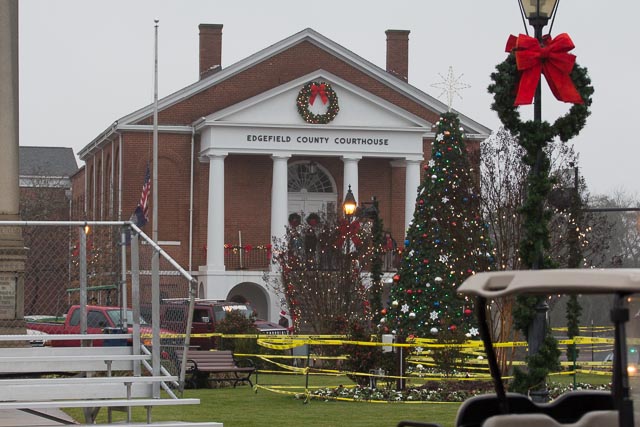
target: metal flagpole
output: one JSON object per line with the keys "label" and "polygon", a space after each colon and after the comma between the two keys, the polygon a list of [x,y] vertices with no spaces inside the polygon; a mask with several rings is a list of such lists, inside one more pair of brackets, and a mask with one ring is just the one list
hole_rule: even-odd
{"label": "metal flagpole", "polygon": [[[154,98],[153,121],[153,167],[152,198],[153,202],[152,209],[152,216],[153,220],[152,229],[152,239],[157,245],[158,241],[158,26],[159,20],[155,19],[154,67]],[[153,325],[152,344],[153,349],[152,356],[152,371],[154,376],[159,375],[161,371],[160,358],[160,335],[159,331],[160,319],[160,301],[159,278],[159,252],[154,249],[152,255],[152,327]],[[153,398],[160,398],[160,383],[153,383]]]}

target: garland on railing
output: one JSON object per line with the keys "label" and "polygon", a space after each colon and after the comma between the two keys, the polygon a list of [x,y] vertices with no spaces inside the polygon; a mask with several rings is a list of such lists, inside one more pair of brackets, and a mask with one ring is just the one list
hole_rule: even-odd
{"label": "garland on railing", "polygon": [[[267,259],[270,259],[272,255],[272,244],[260,245],[254,246],[250,244],[242,245],[244,246],[235,245],[228,243],[224,243],[224,251],[225,255],[233,254],[237,254],[242,251],[248,254],[252,251],[257,250],[262,251],[266,251],[267,255]],[[207,253],[207,245],[204,245],[203,250],[205,257]]]}

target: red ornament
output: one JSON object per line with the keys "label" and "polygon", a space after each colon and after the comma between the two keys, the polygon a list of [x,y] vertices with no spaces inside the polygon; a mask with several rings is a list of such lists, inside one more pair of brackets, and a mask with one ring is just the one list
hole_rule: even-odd
{"label": "red ornament", "polygon": [[472,314],[472,310],[468,308],[467,307],[464,311],[464,313],[466,316],[470,316]]}
{"label": "red ornament", "polygon": [[400,275],[397,274],[393,276],[393,280],[396,282],[398,282],[400,279]]}
{"label": "red ornament", "polygon": [[429,263],[429,260],[428,259],[424,259],[423,261],[423,265],[424,263],[425,265]]}
{"label": "red ornament", "polygon": [[387,313],[387,312],[386,308],[383,308],[380,313],[383,315],[386,315]]}
{"label": "red ornament", "polygon": [[424,200],[422,199],[420,199],[418,203],[421,205],[425,204],[424,203]]}
{"label": "red ornament", "polygon": [[457,329],[456,325],[452,325],[448,328],[453,332]]}
{"label": "red ornament", "polygon": [[454,220],[452,223],[452,227],[453,225],[454,227],[458,225],[457,224]]}
{"label": "red ornament", "polygon": [[410,295],[413,293],[412,289],[409,289],[405,292]]}
{"label": "red ornament", "polygon": [[576,104],[584,103],[574,84],[570,74],[574,67],[576,59],[575,55],[567,53],[575,47],[568,34],[563,33],[554,38],[547,36],[543,37],[542,47],[536,38],[521,34],[517,37],[510,35],[506,48],[507,52],[515,51],[516,62],[520,75],[520,81],[514,105],[531,104],[542,73],[544,75],[553,94],[560,101]]}
{"label": "red ornament", "polygon": [[427,238],[428,236],[428,234],[427,233],[423,233],[422,236],[423,238]]}

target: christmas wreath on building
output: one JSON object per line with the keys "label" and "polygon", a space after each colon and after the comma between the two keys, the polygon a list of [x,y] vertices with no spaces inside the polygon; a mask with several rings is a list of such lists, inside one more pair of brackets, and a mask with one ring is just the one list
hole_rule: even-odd
{"label": "christmas wreath on building", "polygon": [[[330,122],[335,118],[339,111],[338,98],[331,85],[325,82],[309,82],[299,92],[296,102],[298,111],[301,116],[307,123],[314,124],[325,124]],[[314,104],[318,98],[324,104],[328,103],[326,112],[323,114],[316,114],[310,111],[309,106]]]}

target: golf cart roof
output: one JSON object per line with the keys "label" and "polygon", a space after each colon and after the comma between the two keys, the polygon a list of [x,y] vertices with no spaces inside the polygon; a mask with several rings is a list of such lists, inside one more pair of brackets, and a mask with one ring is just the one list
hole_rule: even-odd
{"label": "golf cart roof", "polygon": [[458,293],[481,296],[487,298],[494,298],[508,295],[529,294],[605,294],[620,293],[627,294],[640,292],[640,269],[557,269],[553,270],[526,270],[491,272],[478,273],[466,279],[458,289]]}

